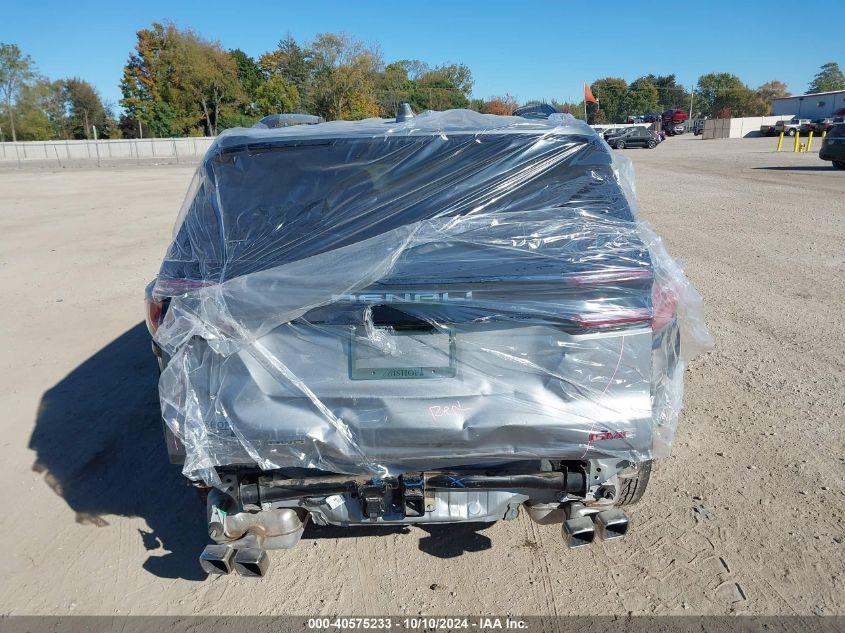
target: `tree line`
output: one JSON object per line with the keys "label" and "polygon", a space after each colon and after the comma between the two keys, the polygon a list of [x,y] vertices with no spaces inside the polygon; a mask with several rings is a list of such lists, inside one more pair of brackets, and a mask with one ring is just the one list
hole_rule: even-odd
{"label": "tree line", "polygon": [[[768,81],[756,88],[751,88],[735,75],[723,72],[700,75],[695,87],[690,91],[677,83],[675,75],[660,76],[648,75],[639,78],[628,84],[624,79],[607,77],[593,82],[590,87],[599,102],[586,104],[588,118],[595,123],[614,123],[623,122],[626,116],[676,109],[691,113],[693,118],[732,118],[770,115],[772,99],[790,96],[787,85],[779,80]],[[823,65],[809,86],[806,94],[845,89],[845,77],[837,63],[831,62]]]}
{"label": "tree line", "polygon": [[[420,60],[406,59],[385,63],[378,45],[368,44],[347,34],[325,33],[303,42],[287,34],[274,49],[254,58],[239,49],[228,50],[188,28],[182,29],[171,23],[155,23],[137,32],[135,48],[129,53],[120,84],[119,116],[112,104],[105,103],[94,86],[80,77],[51,80],[39,74],[33,60],[14,44],[0,44],[0,140],[86,139],[94,137],[122,138],[215,135],[228,127],[249,126],[266,114],[293,112],[316,114],[328,120],[393,116],[400,102],[409,102],[415,111],[466,108],[493,114],[510,114],[521,104],[509,94],[482,99],[472,97],[473,79],[470,68],[458,62],[432,66]],[[693,110],[694,116],[729,117],[764,115],[771,111],[771,99],[789,95],[786,84],[774,80],[752,89],[731,73],[702,74],[692,92],[677,82],[675,75],[645,75],[628,84],[624,79],[608,77],[594,81],[590,86],[599,103],[552,101],[560,109],[592,123],[622,123],[626,116],[672,109]],[[824,65],[807,92],[845,89],[845,77],[835,61]]]}

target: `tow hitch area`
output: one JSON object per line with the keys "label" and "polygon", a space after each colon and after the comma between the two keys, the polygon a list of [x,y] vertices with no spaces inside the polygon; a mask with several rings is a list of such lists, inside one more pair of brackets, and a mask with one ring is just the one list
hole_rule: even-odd
{"label": "tow hitch area", "polygon": [[[277,474],[231,474],[223,477],[226,492],[211,490],[208,499],[209,536],[216,542],[206,547],[200,557],[200,565],[209,574],[228,574],[234,571],[244,577],[263,577],[271,565],[267,549],[291,549],[297,545],[309,519],[320,525],[341,525],[479,522],[515,518],[523,505],[527,505],[530,518],[540,522],[558,515],[557,522],[563,520],[562,535],[570,548],[587,546],[597,539],[608,540],[622,538],[628,531],[628,518],[622,510],[611,505],[612,501],[596,484],[589,492],[587,471],[581,463],[560,463],[557,470],[519,474],[482,472],[427,472],[380,479],[342,475],[322,475],[298,479]],[[594,499],[594,506],[584,499]]]}

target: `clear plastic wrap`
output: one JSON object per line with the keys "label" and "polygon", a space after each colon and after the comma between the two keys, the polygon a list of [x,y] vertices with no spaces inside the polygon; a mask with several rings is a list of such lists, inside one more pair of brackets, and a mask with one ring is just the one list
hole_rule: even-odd
{"label": "clear plastic wrap", "polygon": [[283,128],[226,131],[211,147],[191,186],[153,292],[168,308],[154,338],[168,359],[159,384],[164,421],[186,448],[185,475],[217,485],[216,466],[254,464],[263,469],[312,468],[335,472],[381,476],[448,467],[502,463],[525,459],[585,459],[609,456],[638,461],[668,454],[681,408],[685,363],[712,343],[701,315],[701,299],[652,230],[637,220],[632,168],[584,124],[564,114],[540,121],[456,111],[426,113],[401,123],[378,119]]}

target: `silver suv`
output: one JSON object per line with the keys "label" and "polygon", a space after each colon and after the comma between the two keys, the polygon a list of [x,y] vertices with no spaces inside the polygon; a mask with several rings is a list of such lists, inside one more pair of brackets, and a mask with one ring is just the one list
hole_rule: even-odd
{"label": "silver suv", "polygon": [[533,121],[448,110],[409,118],[228,131],[217,138],[197,172],[157,279],[148,289],[148,322],[162,370],[159,389],[169,451],[192,483],[207,493],[210,544],[200,556],[205,571],[256,576],[268,571],[267,549],[295,547],[308,522],[343,527],[513,520],[521,510],[540,523],[559,522],[571,547],[623,536],[629,527],[623,508],[641,499],[652,472],[652,459],[668,454],[678,416],[690,323],[696,321],[694,292],[653,233],[637,221],[627,169],[587,125],[564,115]]}

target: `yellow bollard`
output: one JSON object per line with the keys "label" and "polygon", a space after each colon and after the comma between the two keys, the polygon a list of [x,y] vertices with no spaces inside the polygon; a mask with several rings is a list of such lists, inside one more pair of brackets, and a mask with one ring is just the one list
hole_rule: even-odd
{"label": "yellow bollard", "polygon": [[795,131],[797,132],[796,133],[794,137],[794,141],[793,152],[799,152],[800,138],[800,132]]}
{"label": "yellow bollard", "polygon": [[827,130],[824,130],[821,137],[823,143],[825,139],[827,134]]}
{"label": "yellow bollard", "polygon": [[776,151],[779,152],[781,151],[782,145],[784,138],[784,132],[782,131],[779,135],[778,141],[777,143],[777,147]]}
{"label": "yellow bollard", "polygon": [[811,151],[811,146],[814,132],[811,130],[809,133],[807,142],[805,150],[805,152],[807,152]]}

